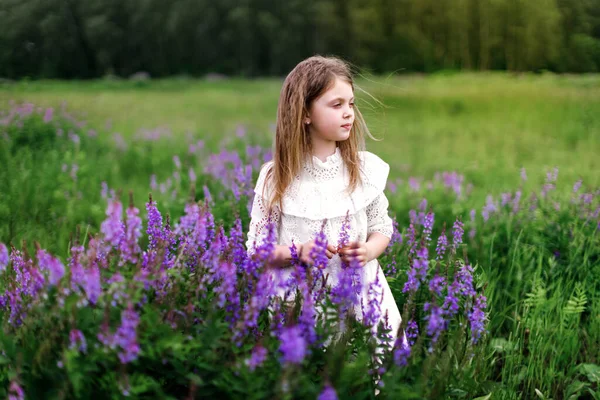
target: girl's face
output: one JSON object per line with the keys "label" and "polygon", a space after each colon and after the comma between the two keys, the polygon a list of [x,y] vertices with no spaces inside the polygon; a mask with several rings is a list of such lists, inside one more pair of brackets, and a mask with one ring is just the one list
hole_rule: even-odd
{"label": "girl's face", "polygon": [[343,141],[349,138],[352,125],[354,121],[354,97],[351,85],[345,81],[336,77],[334,85],[311,104],[306,118],[304,122],[308,123],[309,133],[313,142],[328,142]]}

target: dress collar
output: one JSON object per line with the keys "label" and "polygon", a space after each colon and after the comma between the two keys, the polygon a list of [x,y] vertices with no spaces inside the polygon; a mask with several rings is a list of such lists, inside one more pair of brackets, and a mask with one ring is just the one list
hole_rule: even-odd
{"label": "dress collar", "polygon": [[315,167],[327,169],[337,166],[341,163],[342,159],[341,154],[339,147],[336,147],[335,151],[332,155],[328,156],[324,162],[317,157],[313,155],[312,158],[313,164]]}

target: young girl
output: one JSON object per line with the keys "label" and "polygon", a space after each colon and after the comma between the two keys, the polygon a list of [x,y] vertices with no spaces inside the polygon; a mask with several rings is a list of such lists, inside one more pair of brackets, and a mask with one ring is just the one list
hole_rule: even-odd
{"label": "young girl", "polygon": [[[288,75],[283,85],[279,99],[273,160],[263,166],[256,184],[250,224],[246,246],[250,255],[266,236],[269,218],[276,223],[276,244],[272,259],[273,267],[284,270],[274,275],[274,279],[288,279],[292,257],[290,247],[294,243],[301,261],[311,264],[310,252],[315,245],[315,237],[323,227],[328,243],[327,251],[328,263],[324,271],[329,274],[328,284],[333,287],[338,280],[342,261],[360,264],[363,305],[368,303],[367,293],[370,284],[378,280],[383,292],[381,314],[391,328],[394,342],[401,322],[400,314],[377,258],[387,247],[393,232],[392,221],[388,215],[388,201],[384,193],[390,166],[374,154],[364,151],[364,136],[370,134],[363,118],[355,104],[353,79],[347,64],[336,58],[315,56],[300,62]],[[342,225],[349,213],[349,245],[338,250],[337,245]],[[359,305],[354,314],[359,320],[362,314]]]}

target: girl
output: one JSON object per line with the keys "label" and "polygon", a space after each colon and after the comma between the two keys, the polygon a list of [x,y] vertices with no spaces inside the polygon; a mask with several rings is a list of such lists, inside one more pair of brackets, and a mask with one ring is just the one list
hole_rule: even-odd
{"label": "girl", "polygon": [[[337,58],[314,56],[299,63],[285,79],[279,98],[273,160],[263,166],[256,184],[250,224],[246,246],[250,256],[266,236],[268,221],[276,222],[276,245],[272,257],[273,268],[282,269],[273,278],[279,281],[289,278],[292,256],[290,246],[295,243],[300,261],[311,264],[310,252],[315,245],[315,237],[323,228],[328,242],[327,253],[328,263],[324,271],[329,274],[328,285],[335,286],[343,261],[360,265],[360,274],[362,285],[362,301],[366,306],[369,285],[377,280],[382,290],[381,317],[391,330],[394,344],[401,321],[400,314],[382,270],[377,260],[388,245],[393,232],[392,221],[388,215],[388,201],[383,192],[389,172],[389,165],[373,154],[364,150],[364,136],[370,134],[363,118],[355,104],[353,79],[347,64]],[[349,213],[349,245],[339,250],[336,245],[342,226]],[[362,314],[360,304],[354,313],[359,320]]]}

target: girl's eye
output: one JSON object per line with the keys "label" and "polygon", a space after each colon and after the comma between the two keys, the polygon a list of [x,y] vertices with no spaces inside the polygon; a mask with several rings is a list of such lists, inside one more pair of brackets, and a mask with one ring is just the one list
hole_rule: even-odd
{"label": "girl's eye", "polygon": [[342,105],[338,103],[333,105],[335,106],[333,107],[338,107]]}
{"label": "girl's eye", "polygon": [[350,103],[350,107],[354,107],[354,103]]}

